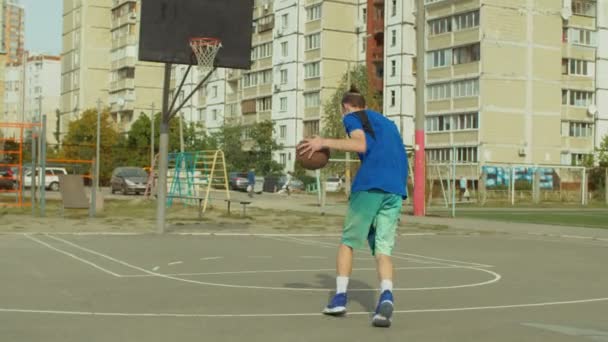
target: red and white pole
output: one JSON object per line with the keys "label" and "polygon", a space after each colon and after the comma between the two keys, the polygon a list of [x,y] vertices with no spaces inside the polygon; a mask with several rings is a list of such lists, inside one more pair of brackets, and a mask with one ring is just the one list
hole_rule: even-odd
{"label": "red and white pole", "polygon": [[425,166],[425,112],[426,106],[425,95],[426,79],[425,81],[426,71],[425,63],[426,59],[425,40],[426,21],[424,0],[417,0],[416,5],[416,60],[417,64],[416,73],[416,104],[415,127],[415,144],[414,148],[415,152],[414,179],[414,216],[425,216],[425,187],[426,183]]}

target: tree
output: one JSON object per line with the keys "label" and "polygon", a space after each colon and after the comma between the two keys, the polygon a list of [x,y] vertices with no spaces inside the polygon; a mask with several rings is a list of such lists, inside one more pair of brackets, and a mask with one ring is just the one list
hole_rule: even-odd
{"label": "tree", "polygon": [[254,158],[254,163],[255,167],[261,174],[266,175],[275,174],[280,172],[283,170],[283,166],[275,161],[272,157],[274,151],[279,150],[282,146],[278,144],[274,138],[274,133],[275,131],[273,122],[269,120],[260,122],[253,125],[250,131],[250,137],[253,141],[252,153]]}
{"label": "tree", "polygon": [[[73,159],[92,160],[95,156],[95,150],[97,134],[97,112],[94,108],[84,111],[79,119],[72,121],[69,125],[69,129],[64,139],[61,154],[64,158]],[[121,137],[111,121],[108,109],[106,109],[101,113],[100,142],[100,183],[107,183],[114,167],[114,160],[116,157],[114,153],[114,147],[121,141]]]}
{"label": "tree", "polygon": [[597,150],[598,154],[598,158],[599,166],[604,167],[608,167],[608,135],[605,135],[602,139],[600,146]]}

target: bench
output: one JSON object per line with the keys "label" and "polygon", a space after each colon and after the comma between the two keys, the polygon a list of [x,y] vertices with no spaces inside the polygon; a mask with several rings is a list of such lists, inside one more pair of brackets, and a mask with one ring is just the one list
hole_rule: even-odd
{"label": "bench", "polygon": [[[238,201],[241,206],[242,204],[242,212],[241,216],[246,216],[246,206],[252,203],[249,201]],[[226,199],[227,200],[223,200],[227,203],[227,210],[229,216],[231,213],[231,209],[230,211],[232,200]]]}
{"label": "bench", "polygon": [[[180,199],[193,200],[198,201],[198,219],[202,219],[203,215],[202,210],[202,204],[205,199],[205,197],[195,196],[176,196],[168,195],[167,198],[175,198]],[[238,201],[241,206],[242,204],[242,216],[246,216],[246,206],[252,203],[248,201]],[[229,216],[231,213],[231,203],[235,201],[228,199],[223,200],[226,202],[227,206],[227,212]],[[208,199],[211,200],[211,198]]]}

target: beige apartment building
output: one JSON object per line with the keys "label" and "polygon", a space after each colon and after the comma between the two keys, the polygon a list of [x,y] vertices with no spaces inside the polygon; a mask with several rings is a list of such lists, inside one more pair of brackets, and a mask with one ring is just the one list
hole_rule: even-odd
{"label": "beige apartment building", "polygon": [[111,37],[109,103],[112,116],[121,131],[128,131],[132,123],[142,112],[149,116],[151,104],[156,103],[156,108],[160,108],[162,94],[163,64],[138,61],[138,53],[140,1],[132,0],[112,0],[111,17]]}
{"label": "beige apartment building", "polygon": [[18,0],[2,0],[0,15],[2,19],[2,45],[3,49],[7,54],[8,63],[22,63],[25,50],[25,10]]}
{"label": "beige apartment building", "polygon": [[[568,165],[581,163],[585,155],[591,154],[605,129],[603,123],[608,116],[608,107],[597,99],[608,71],[597,50],[608,42],[598,38],[605,33],[597,26],[608,19],[606,7],[592,0],[546,1],[510,0],[426,0],[427,22],[426,60],[427,72],[427,112],[426,116],[427,156],[429,162],[445,162],[455,159],[460,163],[506,163]],[[456,155],[452,155],[452,146],[456,146]],[[408,40],[401,40],[405,44],[414,44]]]}

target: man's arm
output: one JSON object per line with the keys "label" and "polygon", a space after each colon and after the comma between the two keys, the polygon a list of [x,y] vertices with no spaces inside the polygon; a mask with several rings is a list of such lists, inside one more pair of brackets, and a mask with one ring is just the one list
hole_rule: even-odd
{"label": "man's arm", "polygon": [[328,139],[317,137],[305,140],[298,148],[298,153],[301,155],[309,154],[309,158],[315,152],[325,148],[333,149],[348,152],[365,153],[367,149],[365,134],[363,130],[357,129],[352,131],[350,135],[352,137],[345,139]]}

